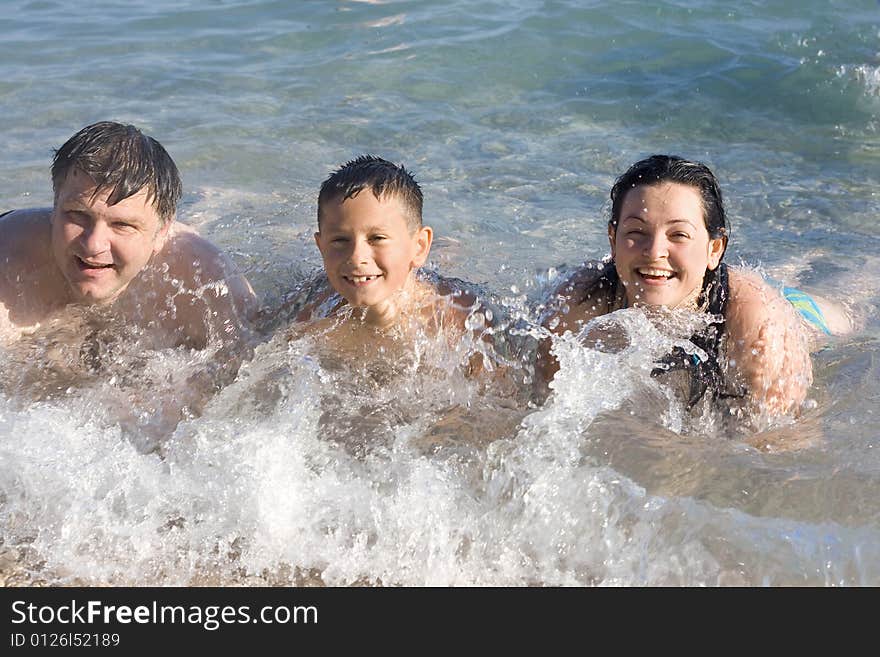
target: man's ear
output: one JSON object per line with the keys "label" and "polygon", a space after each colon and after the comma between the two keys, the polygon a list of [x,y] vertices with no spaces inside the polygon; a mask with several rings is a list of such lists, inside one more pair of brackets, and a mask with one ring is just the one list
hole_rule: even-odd
{"label": "man's ear", "polygon": [[715,270],[718,266],[726,248],[727,240],[727,236],[725,235],[719,238],[710,239],[709,243],[708,262],[707,268],[710,270]]}
{"label": "man's ear", "polygon": [[175,218],[172,216],[160,226],[156,234],[156,238],[154,242],[153,253],[158,254],[164,247],[170,234],[171,226]]}
{"label": "man's ear", "polygon": [[609,223],[607,232],[610,246],[612,259],[616,258],[615,257],[615,246],[616,230],[616,226]]}
{"label": "man's ear", "polygon": [[431,247],[433,236],[433,229],[427,226],[420,227],[414,237],[416,248],[412,261],[412,268],[422,267],[427,260]]}

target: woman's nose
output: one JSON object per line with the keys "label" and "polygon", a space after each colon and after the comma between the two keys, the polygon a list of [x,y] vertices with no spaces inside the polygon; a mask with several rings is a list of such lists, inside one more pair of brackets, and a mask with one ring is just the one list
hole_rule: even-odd
{"label": "woman's nose", "polygon": [[653,260],[656,260],[664,258],[668,256],[668,242],[664,234],[656,234],[647,237],[644,250],[645,254]]}

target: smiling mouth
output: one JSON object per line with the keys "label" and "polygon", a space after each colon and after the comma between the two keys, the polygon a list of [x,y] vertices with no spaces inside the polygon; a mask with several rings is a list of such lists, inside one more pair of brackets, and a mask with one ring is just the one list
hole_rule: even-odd
{"label": "smiling mouth", "polygon": [[361,285],[369,283],[379,279],[382,275],[364,275],[362,276],[344,276],[343,278],[348,282],[355,285]]}
{"label": "smiling mouth", "polygon": [[76,263],[80,270],[91,271],[109,269],[115,266],[111,263],[98,263],[90,262],[79,257],[80,256],[75,256]]}
{"label": "smiling mouth", "polygon": [[650,268],[639,268],[635,271],[643,280],[651,282],[663,282],[677,277],[676,273],[670,270]]}

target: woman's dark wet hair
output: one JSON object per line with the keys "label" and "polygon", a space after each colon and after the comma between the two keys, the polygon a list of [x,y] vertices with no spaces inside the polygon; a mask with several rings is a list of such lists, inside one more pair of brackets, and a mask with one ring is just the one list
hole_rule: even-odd
{"label": "woman's dark wet hair", "polygon": [[608,225],[616,230],[624,200],[629,191],[640,186],[651,186],[667,183],[677,183],[695,188],[700,194],[703,208],[704,220],[710,239],[728,238],[729,229],[720,188],[712,171],[705,164],[670,155],[653,155],[635,163],[623,174],[617,180],[611,190],[612,210]]}
{"label": "woman's dark wet hair", "polygon": [[135,126],[106,121],[87,126],[75,134],[56,151],[51,170],[53,188],[56,196],[70,171],[78,169],[92,178],[96,185],[96,193],[109,188],[108,205],[113,205],[145,189],[162,222],[167,222],[174,218],[177,205],[182,193],[182,185],[177,167],[168,153],[155,139],[144,134]]}
{"label": "woman's dark wet hair", "polygon": [[387,196],[397,198],[404,209],[410,230],[417,230],[422,224],[423,195],[419,186],[412,174],[403,167],[376,156],[367,154],[345,163],[325,180],[321,187],[318,200],[318,223],[320,228],[322,209],[327,203],[338,199],[342,201],[353,197],[365,189],[369,189],[377,199]]}
{"label": "woman's dark wet hair", "polygon": [[[710,239],[723,238],[726,251],[729,229],[720,188],[712,171],[705,164],[670,155],[653,155],[635,163],[617,179],[610,193],[612,208],[609,226],[615,233],[618,224],[623,203],[627,193],[635,187],[674,183],[690,186],[698,190],[702,201],[704,220]],[[697,304],[699,308],[716,318],[705,329],[691,336],[690,341],[707,353],[708,359],[696,361],[679,347],[662,360],[659,367],[651,373],[656,376],[672,369],[690,369],[691,377],[687,406],[692,408],[710,390],[713,396],[725,396],[722,392],[724,382],[719,360],[722,339],[724,332],[724,317],[729,291],[726,265],[719,260],[719,265],[713,270],[706,270]],[[605,263],[592,283],[584,291],[579,303],[606,303],[608,312],[614,310],[613,304],[620,286],[615,264],[613,260]]]}

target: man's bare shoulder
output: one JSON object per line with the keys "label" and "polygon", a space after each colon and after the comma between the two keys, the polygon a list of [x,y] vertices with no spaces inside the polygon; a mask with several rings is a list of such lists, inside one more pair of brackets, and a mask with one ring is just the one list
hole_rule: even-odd
{"label": "man's bare shoulder", "polygon": [[20,261],[35,264],[39,264],[48,258],[51,233],[51,209],[45,208],[15,210],[5,215],[0,218],[0,266]]}
{"label": "man's bare shoulder", "polygon": [[44,320],[66,303],[66,296],[64,282],[51,254],[51,209],[24,209],[11,212],[0,218],[0,323],[15,334],[23,327],[30,327]]}
{"label": "man's bare shoulder", "polygon": [[237,268],[229,257],[215,245],[192,228],[175,222],[172,226],[166,242],[158,257],[156,265],[161,268],[164,278],[179,282],[184,287],[198,293],[211,288],[221,295],[230,294],[236,305],[244,309],[247,316],[256,312],[256,297],[247,279]]}
{"label": "man's bare shoulder", "polygon": [[168,237],[165,245],[160,253],[161,261],[169,267],[169,271],[188,278],[188,274],[197,273],[211,280],[224,278],[232,268],[228,257],[216,246],[198,233],[195,229],[176,222],[170,228]]}

